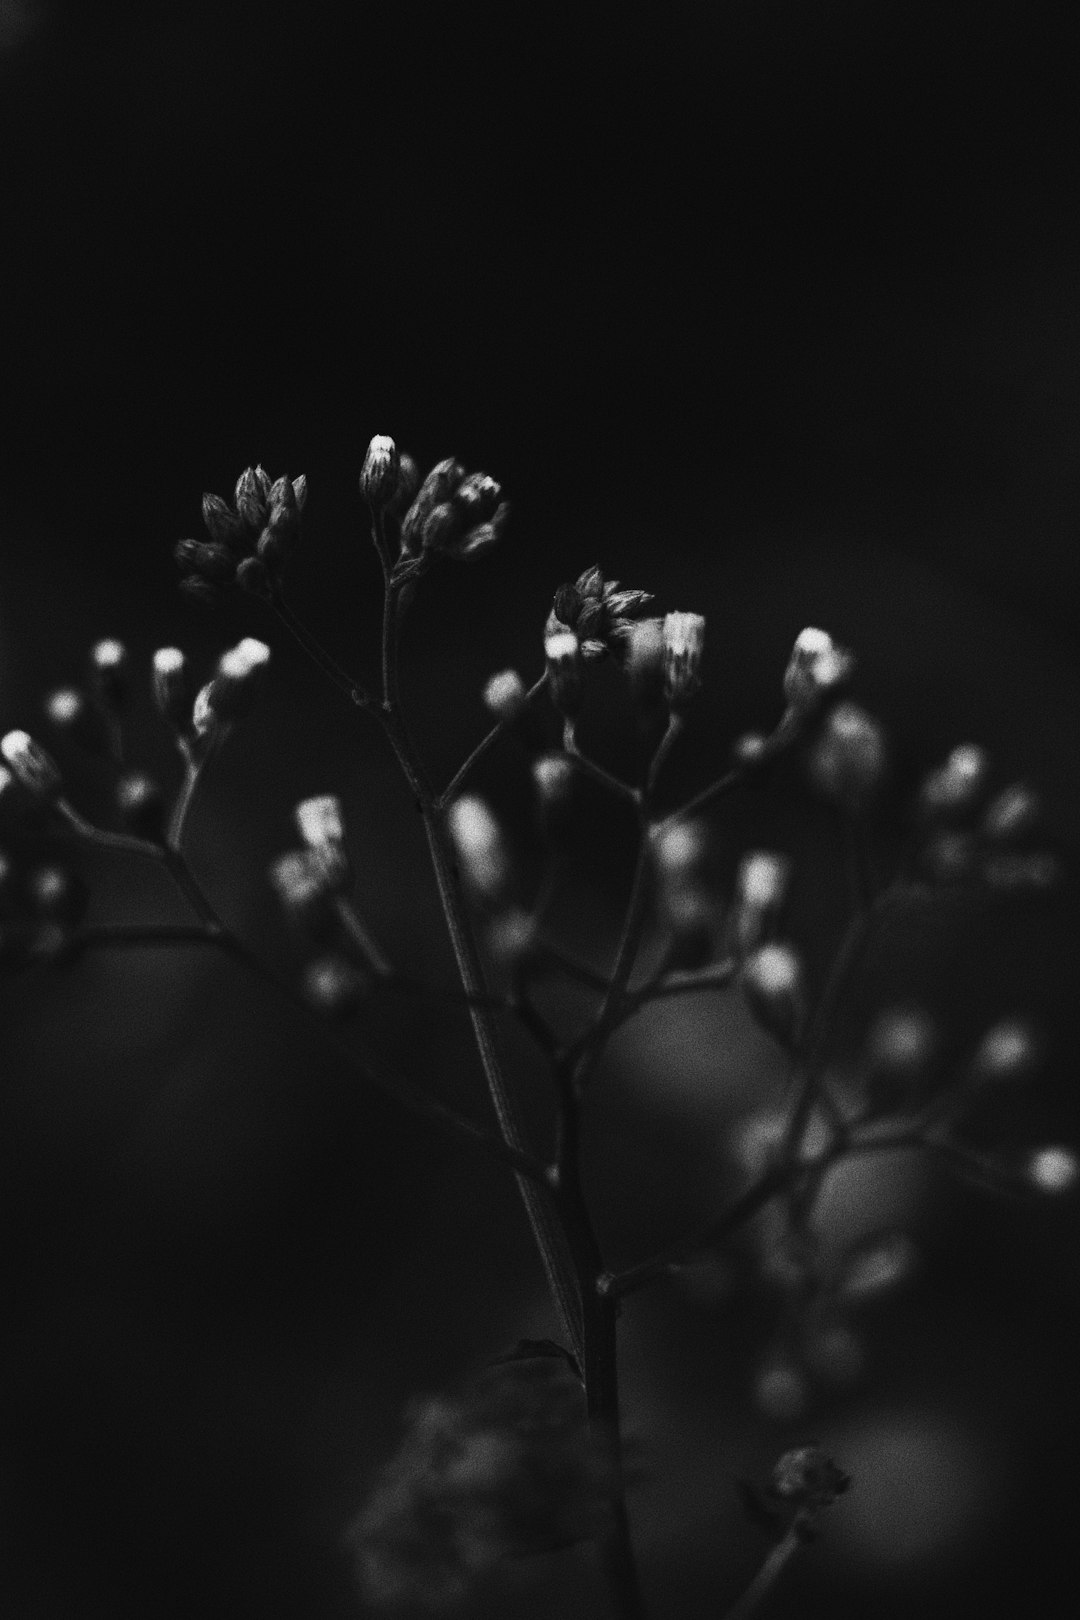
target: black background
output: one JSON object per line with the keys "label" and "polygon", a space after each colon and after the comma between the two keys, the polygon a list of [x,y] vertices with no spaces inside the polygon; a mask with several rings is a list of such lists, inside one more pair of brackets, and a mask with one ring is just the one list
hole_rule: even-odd
{"label": "black background", "polygon": [[[508,661],[534,674],[549,592],[592,561],[710,619],[710,687],[678,785],[703,781],[741,725],[768,723],[786,650],[802,624],[823,622],[861,655],[862,697],[887,715],[908,775],[969,734],[1047,790],[1052,834],[1069,851],[1075,809],[1080,487],[1080,234],[1075,30],[1032,4],[546,6],[54,3],[0,7],[0,715],[34,730],[42,690],[77,676],[92,638],[119,633],[138,656],[178,639],[204,659],[262,622],[247,608],[212,621],[179,603],[170,546],[250,461],[309,475],[309,552],[295,566],[295,597],[342,656],[365,668],[378,611],[355,482],[367,438],[388,431],[426,463],[450,452],[499,476],[515,507],[506,546],[481,568],[451,572],[415,612],[410,689],[437,776],[449,772],[480,729],[479,683]],[[284,1018],[219,968],[101,963],[8,997],[5,1234],[11,1260],[5,1500],[13,1616],[356,1613],[339,1537],[412,1389],[433,1387],[521,1332],[531,1264],[511,1191],[365,1099]],[[978,1537],[935,1569],[810,1564],[786,1599],[850,1615],[1047,1607],[1071,1551],[1075,1218],[944,1200],[925,1284],[882,1324],[866,1412],[924,1398],[999,1430],[999,1474]],[[389,945],[443,972],[415,834],[375,739],[358,739],[293,653],[280,650],[269,718],[237,738],[192,829],[193,858],[220,875],[223,904],[291,972],[296,958],[261,881],[300,794],[333,787],[349,799],[371,911]],[[718,1450],[684,1500],[695,1533],[645,1552],[658,1614],[711,1614],[753,1564],[723,1496],[724,1548],[713,1545],[708,1503],[739,1467],[764,1467],[783,1439],[753,1430],[739,1402],[750,1349],[657,1304],[633,1338],[645,1435],[685,1436],[707,1411]],[[947,964],[960,1023],[1003,1001],[1037,1013],[1054,1032],[1042,1088],[1011,1124],[1024,1142],[1070,1134],[1076,901],[1071,888],[1048,921],[1020,907],[906,962],[927,995]],[[380,1031],[437,1082],[479,1101],[458,1024],[396,1012]],[[628,1199],[615,1165],[605,1175],[626,1259],[649,1246],[649,1216],[677,1224],[674,1194]],[[603,824],[591,831],[591,896],[606,927],[625,851]],[[649,1126],[629,1103],[612,1126],[638,1184],[656,1187]],[[148,914],[168,901],[114,874],[107,915]],[[671,1124],[665,1151],[691,1153],[693,1133]]]}

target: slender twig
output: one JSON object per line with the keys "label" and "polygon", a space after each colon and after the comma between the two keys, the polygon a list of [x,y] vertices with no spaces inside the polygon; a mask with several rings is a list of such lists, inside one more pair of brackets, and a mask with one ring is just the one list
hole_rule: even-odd
{"label": "slender twig", "polygon": [[607,1274],[601,1279],[600,1288],[603,1293],[618,1298],[635,1291],[668,1274],[673,1267],[693,1256],[720,1245],[790,1184],[797,1171],[779,1161],[772,1165],[719,1214],[691,1235],[670,1245],[652,1257],[620,1272]]}
{"label": "slender twig", "polygon": [[741,1597],[727,1613],[725,1620],[749,1620],[769,1593],[792,1558],[804,1543],[794,1524],[779,1542],[771,1549],[759,1571]]}
{"label": "slender twig", "polygon": [[588,756],[584,754],[577,742],[574,720],[567,719],[564,724],[563,746],[567,756],[579,771],[612,793],[636,806],[640,806],[642,799],[641,790],[617,777]]}
{"label": "slender twig", "polygon": [[283,596],[279,592],[270,598],[270,606],[283,626],[332,685],[355,707],[365,709],[372,707],[372,700],[362,685],[357,681],[335,660],[295,614]]}
{"label": "slender twig", "polygon": [[664,818],[659,824],[659,831],[694,816],[717,799],[750,779],[794,744],[801,732],[801,722],[788,710],[775,729],[765,740],[758,752],[746,759],[740,760],[722,775]]}
{"label": "slender twig", "polygon": [[190,944],[201,945],[219,942],[216,933],[203,924],[104,924],[86,926],[78,930],[65,941],[63,956],[77,957],[87,950],[100,948],[167,947]]}
{"label": "slender twig", "polygon": [[[500,721],[477,743],[460,767],[455,772],[445,787],[437,797],[437,805],[441,810],[454,799],[478,762],[494,744],[507,730],[507,722]],[[525,694],[525,702],[529,703],[545,688],[547,681],[546,670]]]}

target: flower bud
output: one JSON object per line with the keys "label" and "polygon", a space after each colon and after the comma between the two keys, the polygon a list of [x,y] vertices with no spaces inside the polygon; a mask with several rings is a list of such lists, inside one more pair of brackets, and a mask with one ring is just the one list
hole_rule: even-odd
{"label": "flower bud", "polygon": [[393,500],[399,489],[400,481],[400,459],[394,439],[379,434],[370,440],[359,479],[361,495],[373,512],[379,510]]}
{"label": "flower bud", "polygon": [[159,784],[143,771],[132,771],[121,777],[116,786],[115,797],[118,813],[125,826],[138,836],[156,842],[163,841],[165,817],[163,795]]}
{"label": "flower bud", "polygon": [[489,474],[477,472],[467,475],[461,482],[452,496],[452,504],[464,519],[466,528],[489,522],[495,515],[501,500],[501,487]]}
{"label": "flower bud", "polygon": [[214,494],[204,493],[202,500],[202,515],[204,524],[213,542],[229,547],[233,552],[241,550],[247,538],[244,523],[222,498]]}
{"label": "flower bud", "polygon": [[877,1234],[856,1244],[843,1258],[835,1283],[836,1291],[846,1299],[862,1301],[882,1294],[910,1278],[918,1260],[918,1252],[912,1239],[903,1232]]}
{"label": "flower bud", "polygon": [[538,798],[541,823],[545,834],[551,836],[561,832],[566,823],[572,802],[576,771],[569,758],[562,754],[544,754],[532,763],[531,771]]}
{"label": "flower bud", "polygon": [[1075,1153],[1068,1147],[1056,1145],[1041,1147],[1030,1156],[1027,1166],[1028,1177],[1037,1191],[1048,1194],[1057,1195],[1070,1191],[1080,1178],[1080,1164]]}
{"label": "flower bud", "polygon": [[849,678],[854,668],[855,660],[850,651],[838,647],[827,632],[813,627],[802,630],[796,639],[783,680],[784,695],[791,709],[798,715],[807,715],[816,709],[824,697]]}
{"label": "flower bud", "polygon": [[773,852],[753,851],[743,857],[736,874],[733,915],[734,942],[740,955],[744,956],[759,945],[778,917],[788,889],[792,864],[789,858]]}
{"label": "flower bud", "polygon": [[760,1025],[782,1045],[790,1047],[798,1038],[805,1017],[805,994],[803,972],[799,957],[791,946],[777,943],[761,946],[746,960],[741,975],[741,983],[746,1000]]}
{"label": "flower bud", "polygon": [[1007,844],[1025,837],[1037,828],[1041,815],[1041,806],[1037,795],[1023,783],[1017,782],[1005,787],[988,805],[982,818],[981,829],[984,837],[991,842]]}
{"label": "flower bud", "polygon": [[193,574],[213,584],[224,586],[232,582],[235,574],[236,562],[235,554],[224,544],[193,539],[181,539],[174,547],[174,558],[179,568],[187,574]]}
{"label": "flower bud", "polygon": [[582,660],[579,640],[572,630],[558,628],[545,635],[545,653],[547,665],[548,685],[555,708],[566,718],[574,718],[580,711],[583,699]]}
{"label": "flower bud", "polygon": [[1061,866],[1056,856],[1047,851],[1004,851],[988,855],[981,861],[981,873],[985,881],[993,888],[1009,894],[1038,893],[1054,888],[1061,880]]}
{"label": "flower bud", "polygon": [[862,708],[851,702],[841,702],[831,710],[813,744],[807,764],[810,781],[821,794],[852,814],[865,810],[882,785],[887,771],[888,757],[884,732],[879,722]]}
{"label": "flower bud", "polygon": [[508,903],[512,876],[509,856],[500,827],[485,802],[477,796],[467,795],[457,799],[451,806],[448,815],[448,826],[464,882],[477,899],[494,908],[502,908]]}
{"label": "flower bud", "polygon": [[702,615],[684,612],[674,612],[666,615],[663,621],[664,677],[664,693],[672,712],[681,713],[702,685],[700,673],[704,643],[705,620]]}
{"label": "flower bud", "polygon": [[1019,1020],[1003,1020],[985,1031],[972,1060],[972,1075],[976,1080],[991,1082],[1008,1082],[1029,1077],[1038,1062],[1039,1052],[1038,1044],[1030,1028]]}
{"label": "flower bud", "polygon": [[344,957],[337,953],[323,955],[309,963],[304,972],[303,987],[306,998],[319,1011],[333,1018],[344,1018],[355,1012],[365,999],[369,988],[368,981],[358,969]]}
{"label": "flower bud", "polygon": [[701,821],[679,821],[661,827],[651,843],[659,880],[663,884],[682,883],[698,877],[708,849],[707,829]]}
{"label": "flower bud", "polygon": [[491,676],[483,691],[483,703],[497,722],[506,725],[512,724],[523,717],[527,710],[527,691],[520,675],[516,670],[508,669]]}
{"label": "flower bud", "polygon": [[196,701],[196,715],[193,720],[194,728],[202,736],[216,725],[233,722],[246,711],[264,677],[270,657],[270,647],[255,638],[247,637],[223,655],[214,678],[200,693]]}
{"label": "flower bud", "polygon": [[929,877],[935,882],[948,883],[958,882],[971,875],[974,868],[976,850],[973,838],[966,831],[950,828],[944,828],[933,834],[920,851],[920,862]]}
{"label": "flower bud", "polygon": [[125,699],[127,688],[128,654],[125,645],[115,638],[106,638],[97,642],[91,650],[91,669],[96,688],[103,703],[112,709],[119,709]]}
{"label": "flower bud", "polygon": [[511,967],[520,965],[531,957],[536,947],[538,930],[536,919],[519,906],[511,906],[496,915],[492,920],[487,933],[488,950],[495,960]]}
{"label": "flower bud", "polygon": [[331,877],[315,850],[305,849],[284,853],[272,862],[269,875],[281,903],[290,918],[316,939],[325,938],[337,932],[338,919],[333,902],[333,886]]}
{"label": "flower bud", "polygon": [[24,789],[40,800],[52,800],[58,797],[62,789],[62,778],[59,768],[47,751],[23,730],[11,730],[0,741],[0,751],[15,777]]}
{"label": "flower bud", "polygon": [[78,874],[58,864],[48,864],[36,868],[28,877],[26,887],[30,905],[37,915],[71,926],[79,922],[85,913],[89,897],[86,884]]}
{"label": "flower bud", "polygon": [[249,467],[239,476],[234,493],[234,503],[237,514],[251,534],[256,534],[264,527],[268,511],[269,480],[263,469]]}
{"label": "flower bud", "polygon": [[178,647],[163,647],[154,652],[152,663],[152,693],[158,711],[175,732],[186,732],[190,710],[190,686],[186,656]]}
{"label": "flower bud", "polygon": [[880,1014],[867,1034],[864,1045],[865,1061],[871,1077],[908,1087],[926,1078],[938,1048],[938,1037],[933,1021],[927,1013],[917,1008],[891,1008]]}
{"label": "flower bud", "polygon": [[509,502],[502,502],[497,508],[491,519],[469,529],[455,541],[451,553],[455,560],[471,562],[499,542],[510,512]]}
{"label": "flower bud", "polygon": [[795,1506],[804,1513],[815,1514],[832,1503],[850,1487],[851,1479],[824,1452],[819,1445],[807,1445],[787,1451],[780,1458],[774,1468],[770,1494]]}
{"label": "flower bud", "polygon": [[466,474],[464,467],[451,456],[436,464],[422,483],[402,522],[401,541],[403,555],[414,556],[419,552],[425,524],[433,510],[439,505],[447,502]]}
{"label": "flower bud", "polygon": [[101,715],[89,706],[82,692],[75,688],[60,688],[47,697],[44,707],[47,718],[58,732],[92,754],[100,754],[104,749],[106,738]]}
{"label": "flower bud", "polygon": [[989,760],[985,750],[974,744],[964,744],[953,749],[944,764],[924,778],[919,794],[918,808],[924,818],[930,820],[960,820],[975,810],[985,794],[989,773]]}
{"label": "flower bud", "polygon": [[301,837],[306,845],[313,848],[329,843],[342,843],[344,839],[344,824],[341,800],[335,795],[321,795],[308,798],[295,805],[294,818]]}

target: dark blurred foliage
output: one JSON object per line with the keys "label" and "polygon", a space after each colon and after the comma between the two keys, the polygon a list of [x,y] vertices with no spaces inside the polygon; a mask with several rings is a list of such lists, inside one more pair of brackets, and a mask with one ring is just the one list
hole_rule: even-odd
{"label": "dark blurred foliage", "polygon": [[[773,721],[787,649],[803,624],[821,623],[861,658],[856,694],[891,727],[900,796],[958,740],[985,744],[1003,781],[1024,776],[1045,791],[1052,835],[1076,871],[1080,282],[1074,24],[1033,5],[673,4],[643,8],[278,4],[0,3],[0,488],[0,725],[38,729],[43,691],[78,677],[96,636],[125,636],[137,660],[176,640],[209,665],[225,643],[267,630],[256,605],[212,619],[179,602],[170,547],[198,527],[198,501],[253,461],[310,480],[306,549],[293,566],[295,601],[345,661],[370,669],[379,604],[354,484],[368,436],[387,431],[427,463],[451,452],[497,475],[515,507],[503,550],[474,570],[446,568],[416,603],[406,685],[437,778],[448,776],[480,731],[482,680],[511,661],[533,677],[552,590],[593,562],[710,621],[705,688],[670,776],[672,798],[703,783],[739,730]],[[202,955],[123,955],[4,985],[0,1176],[6,1287],[0,1511],[4,1612],[23,1617],[356,1614],[344,1530],[400,1437],[403,1403],[479,1366],[526,1331],[551,1331],[513,1186],[366,1095],[263,990]],[[855,1478],[772,1610],[841,1617],[1053,1610],[1070,1562],[1076,1433],[1076,1208],[997,1204],[933,1179],[907,1201],[927,1254],[918,1284],[868,1317],[868,1371],[853,1391],[823,1395],[807,1421]],[[634,1511],[656,1616],[714,1615],[756,1567],[759,1533],[739,1520],[734,1478],[762,1478],[806,1424],[768,1425],[746,1399],[771,1328],[767,1305],[742,1283],[711,1303],[667,1287],[626,1306],[626,1404],[642,1467]],[[287,973],[301,960],[263,880],[303,793],[344,794],[369,917],[395,958],[449,979],[417,825],[381,749],[278,638],[269,697],[216,765],[191,826],[191,855],[231,919]],[[587,1144],[610,1247],[626,1262],[715,1208],[729,1122],[776,1081],[742,1022],[689,1010],[653,1020],[613,1054]],[[1020,1141],[1076,1140],[1076,878],[1053,901],[959,908],[873,962],[840,1043],[850,1049],[884,985],[947,1014],[959,1045],[999,1010],[1023,1011],[1048,1032],[1043,1074],[997,1124]],[[802,858],[795,922],[835,931],[843,911],[835,827],[793,779],[776,804],[750,797],[723,823],[721,865],[748,843],[783,843]],[[375,1009],[367,1032],[443,1095],[483,1109],[466,1031],[451,1010]],[[593,950],[610,938],[630,831],[591,800],[566,928]],[[97,917],[181,915],[142,871],[91,864]],[[601,1613],[596,1577],[559,1553],[516,1613]],[[139,755],[166,772],[169,751],[140,696],[130,724]],[[632,745],[611,698],[585,719],[614,762]],[[525,797],[504,755],[478,781],[511,814]],[[539,1131],[548,1112],[531,1092],[522,1105]],[[92,811],[104,789],[92,773],[80,801]]]}

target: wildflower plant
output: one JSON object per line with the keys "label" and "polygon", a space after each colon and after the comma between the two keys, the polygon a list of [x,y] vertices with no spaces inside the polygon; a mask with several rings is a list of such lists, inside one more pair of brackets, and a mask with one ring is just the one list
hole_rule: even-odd
{"label": "wildflower plant", "polygon": [[[623,1301],[704,1257],[719,1255],[765,1211],[769,1264],[784,1286],[776,1365],[763,1373],[763,1405],[782,1409],[799,1361],[826,1337],[842,1349],[854,1309],[911,1270],[915,1249],[905,1233],[877,1233],[838,1256],[818,1243],[815,1222],[823,1190],[841,1164],[899,1149],[919,1150],[987,1188],[1056,1195],[1078,1179],[1071,1149],[1039,1142],[992,1151],[964,1134],[971,1101],[987,1088],[1027,1077],[1038,1063],[1038,1042],[1020,1018],[1004,1012],[959,1059],[941,1052],[935,1023],[918,1007],[882,1005],[841,1078],[832,1065],[839,1015],[867,943],[898,916],[919,913],[965,885],[1006,893],[1052,887],[1058,862],[1041,843],[1038,799],[1026,784],[993,785],[991,762],[975,744],[959,746],[923,780],[910,810],[906,852],[886,879],[878,862],[858,861],[851,916],[820,974],[786,920],[798,868],[786,852],[751,843],[739,851],[730,883],[717,883],[712,858],[724,805],[787,760],[846,823],[856,857],[865,851],[869,814],[890,781],[891,753],[884,725],[852,696],[856,657],[821,628],[804,628],[777,678],[773,728],[737,739],[728,768],[673,805],[664,778],[703,682],[706,618],[697,611],[653,612],[654,596],[587,568],[537,612],[533,668],[493,671],[481,694],[492,724],[447,783],[435,785],[416,745],[398,682],[401,632],[412,601],[442,567],[479,561],[502,538],[510,510],[495,479],[447,457],[422,477],[415,462],[383,435],[372,439],[358,476],[383,581],[382,631],[375,666],[354,673],[326,649],[289,605],[285,576],[301,548],[307,481],[248,468],[231,498],[203,496],[204,535],[175,548],[184,594],[208,606],[248,597],[253,629],[198,675],[181,649],[166,645],[138,672],[119,641],[97,643],[83,684],[54,691],[44,705],[57,753],[20,728],[0,742],[0,959],[6,969],[71,961],[92,948],[199,945],[228,954],[313,1020],[357,1072],[450,1140],[495,1161],[515,1177],[551,1294],[559,1340],[527,1341],[462,1388],[414,1403],[400,1448],[359,1507],[352,1537],[361,1589],[371,1605],[451,1610],[510,1565],[552,1548],[595,1543],[620,1620],[645,1616],[627,1488],[616,1340]],[[381,732],[418,807],[472,1037],[490,1101],[490,1120],[468,1117],[352,1040],[347,1022],[375,997],[441,993],[389,958],[356,901],[349,827],[339,798],[320,781],[295,808],[293,844],[275,857],[268,878],[300,941],[295,977],[285,981],[226,923],[184,854],[187,817],[207,765],[258,702],[278,632],[292,636],[358,718]],[[582,1130],[610,1040],[653,1004],[702,993],[740,997],[790,1073],[782,1109],[750,1122],[743,1154],[707,1223],[619,1270],[609,1265],[582,1159]],[[637,832],[634,868],[611,961],[599,969],[568,953],[549,920],[563,845],[573,834],[579,788],[586,781],[621,807]],[[810,1443],[783,1454],[767,1487],[743,1487],[748,1513],[768,1530],[774,1547],[729,1616],[749,1616],[849,1479],[840,1465]],[[191,909],[187,923],[96,924],[71,849],[81,842],[161,866]],[[471,782],[479,761],[498,746],[516,750],[531,785],[547,876],[527,884],[506,826]],[[636,771],[623,777],[591,753],[580,732],[601,663],[615,667],[641,743]],[[173,795],[125,757],[123,708],[132,682],[145,680],[180,761]],[[551,1143],[527,1140],[501,1033],[513,1021],[533,1043],[550,1077],[557,1124]],[[114,820],[102,826],[79,812],[58,759],[80,749],[111,762]],[[581,993],[573,1019],[547,992],[561,984]]]}

